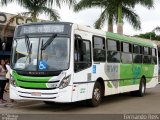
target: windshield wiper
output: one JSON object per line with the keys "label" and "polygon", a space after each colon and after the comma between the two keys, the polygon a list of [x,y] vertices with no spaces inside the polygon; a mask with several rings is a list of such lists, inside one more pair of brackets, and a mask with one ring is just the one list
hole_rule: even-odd
{"label": "windshield wiper", "polygon": [[25,42],[27,50],[28,55],[26,59],[26,61],[29,56],[29,64],[31,61],[31,57],[32,47],[32,43],[30,43],[29,38],[26,34],[25,38]]}
{"label": "windshield wiper", "polygon": [[32,43],[30,43],[29,38],[26,34],[25,38],[25,42],[27,50],[27,53],[31,54],[32,47]]}
{"label": "windshield wiper", "polygon": [[46,42],[43,46],[43,40],[42,43],[41,50],[45,50],[52,42],[57,36],[58,35],[54,33]]}

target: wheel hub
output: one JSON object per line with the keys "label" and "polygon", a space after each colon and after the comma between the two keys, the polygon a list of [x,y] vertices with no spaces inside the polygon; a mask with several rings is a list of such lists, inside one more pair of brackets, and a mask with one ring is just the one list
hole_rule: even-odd
{"label": "wheel hub", "polygon": [[100,99],[101,93],[99,88],[96,88],[94,91],[94,99],[97,101],[101,100]]}

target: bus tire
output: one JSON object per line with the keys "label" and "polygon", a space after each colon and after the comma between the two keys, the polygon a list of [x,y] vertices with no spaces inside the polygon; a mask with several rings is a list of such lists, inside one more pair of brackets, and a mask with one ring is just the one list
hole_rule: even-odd
{"label": "bus tire", "polygon": [[134,96],[143,97],[145,95],[146,89],[146,81],[144,77],[142,77],[139,85],[139,90],[135,91],[133,91],[130,93]]}
{"label": "bus tire", "polygon": [[145,95],[146,89],[146,81],[144,77],[142,77],[140,82],[139,89],[137,92],[137,94],[139,97],[143,97]]}
{"label": "bus tire", "polygon": [[87,101],[87,104],[92,107],[96,107],[97,106],[101,103],[102,99],[102,95],[103,93],[101,84],[98,82],[96,82],[93,89],[92,98],[91,99]]}

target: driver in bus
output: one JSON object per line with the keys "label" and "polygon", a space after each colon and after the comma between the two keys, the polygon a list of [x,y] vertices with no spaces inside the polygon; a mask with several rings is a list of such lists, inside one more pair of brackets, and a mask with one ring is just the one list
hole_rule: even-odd
{"label": "driver in bus", "polygon": [[48,66],[52,68],[52,67],[56,69],[60,70],[65,67],[63,66],[66,66],[66,55],[67,57],[66,53],[67,53],[65,48],[63,47],[62,43],[58,44],[58,43],[54,46],[54,51],[53,52],[49,57],[48,55],[48,59],[47,64],[50,65]]}

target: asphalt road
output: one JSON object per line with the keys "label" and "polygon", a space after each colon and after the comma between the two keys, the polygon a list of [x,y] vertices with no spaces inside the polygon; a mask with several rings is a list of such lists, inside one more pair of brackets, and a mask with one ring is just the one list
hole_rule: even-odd
{"label": "asphalt road", "polygon": [[[46,105],[45,103],[37,101],[31,101],[27,103],[20,103],[13,105],[0,106],[0,113],[15,114],[37,114],[41,115],[48,114],[56,114],[54,115],[61,114],[66,114],[64,115],[71,114],[95,114],[134,114],[160,114],[160,84],[155,87],[156,88],[147,89],[146,94],[144,97],[140,97],[132,96],[128,93],[116,95],[108,96],[105,97],[102,102],[100,106],[94,108],[90,107],[87,107],[85,103],[84,102],[80,102],[67,104],[60,104]],[[80,118],[81,120],[81,117],[77,117]]]}

